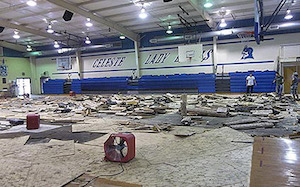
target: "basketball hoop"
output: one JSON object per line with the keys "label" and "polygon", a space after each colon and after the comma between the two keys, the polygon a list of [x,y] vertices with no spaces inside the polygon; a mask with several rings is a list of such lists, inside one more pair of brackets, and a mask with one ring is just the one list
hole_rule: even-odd
{"label": "basketball hoop", "polygon": [[243,32],[238,32],[237,35],[241,40],[242,43],[247,43],[252,39],[250,38],[254,37],[254,31],[241,31]]}

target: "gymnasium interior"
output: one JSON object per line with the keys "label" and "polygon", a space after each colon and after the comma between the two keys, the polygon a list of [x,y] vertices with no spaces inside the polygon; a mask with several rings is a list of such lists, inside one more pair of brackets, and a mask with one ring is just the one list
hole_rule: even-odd
{"label": "gymnasium interior", "polygon": [[300,71],[300,2],[296,0],[12,0],[0,0],[0,187],[7,187],[85,187],[176,187],[221,187],[300,186],[300,114],[298,78]]}

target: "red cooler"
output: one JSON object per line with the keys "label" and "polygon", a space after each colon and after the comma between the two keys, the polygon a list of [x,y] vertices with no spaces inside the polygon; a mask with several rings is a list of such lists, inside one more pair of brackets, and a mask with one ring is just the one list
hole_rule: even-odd
{"label": "red cooler", "polygon": [[76,96],[76,93],[74,91],[70,91],[69,94],[71,96]]}
{"label": "red cooler", "polygon": [[27,122],[26,120],[27,124],[27,127],[26,127],[28,130],[39,129],[40,125],[40,115],[36,114],[28,114],[27,117]]}

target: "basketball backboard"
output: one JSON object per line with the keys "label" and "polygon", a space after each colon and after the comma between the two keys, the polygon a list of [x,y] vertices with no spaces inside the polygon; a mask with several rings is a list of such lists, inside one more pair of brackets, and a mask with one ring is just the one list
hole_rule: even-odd
{"label": "basketball backboard", "polygon": [[261,40],[263,37],[263,29],[262,25],[264,24],[263,21],[263,0],[254,0],[254,36],[257,43],[258,44],[260,44]]}
{"label": "basketball backboard", "polygon": [[190,44],[192,45],[188,45],[178,46],[178,48],[179,62],[183,62],[181,63],[188,62],[201,62],[202,60],[203,49],[203,45],[201,44]]}

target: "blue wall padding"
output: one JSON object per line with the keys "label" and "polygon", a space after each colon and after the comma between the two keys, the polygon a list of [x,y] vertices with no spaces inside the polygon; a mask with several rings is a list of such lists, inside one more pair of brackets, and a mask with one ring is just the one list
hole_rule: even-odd
{"label": "blue wall padding", "polygon": [[[94,78],[84,79],[80,80],[76,79],[72,80],[72,84],[71,89],[79,94],[83,91],[115,91],[138,90],[174,90],[197,89],[199,93],[216,93],[215,84],[215,80],[216,76],[213,74],[177,74],[175,75],[164,75],[156,76],[148,75],[142,76],[139,80],[137,85],[128,85],[129,77]],[[254,92],[258,93],[275,92],[275,84],[272,83],[275,77],[275,71],[258,71],[256,72],[252,72],[255,77],[257,81],[258,85],[254,87]],[[237,72],[235,73],[229,73],[230,79],[231,93],[246,93],[246,78],[251,72]],[[63,94],[63,85],[65,81],[60,79],[46,81],[44,85],[44,94]]]}
{"label": "blue wall padding", "polygon": [[72,82],[71,86],[71,90],[75,92],[77,94],[81,94],[82,93],[81,80],[77,79],[73,79]]}
{"label": "blue wall padding", "polygon": [[64,92],[63,87],[64,89],[64,84],[65,80],[63,79],[51,79],[49,80],[45,83],[43,85],[44,94],[63,94]]}
{"label": "blue wall padding", "polygon": [[176,89],[198,89],[200,94],[201,93],[215,93],[215,75],[213,74],[183,74],[179,75],[170,75],[164,76],[166,75],[156,76],[142,76],[139,81],[139,89],[144,90],[152,90],[159,89],[157,90]]}
{"label": "blue wall padding", "polygon": [[[263,93],[274,92],[275,90],[275,84],[273,84],[273,81],[275,77],[275,71],[268,71],[260,72],[262,71],[258,71],[254,72],[251,72],[256,79],[257,83],[257,86],[254,86],[254,90],[252,90],[256,93]],[[247,89],[246,84],[246,79],[250,72],[238,72],[234,73],[229,73],[230,77],[231,87],[231,93],[246,93]]]}
{"label": "blue wall padding", "polygon": [[81,85],[82,91],[118,91],[127,90],[128,77],[112,77],[110,78],[96,78],[82,79],[81,81]]}

